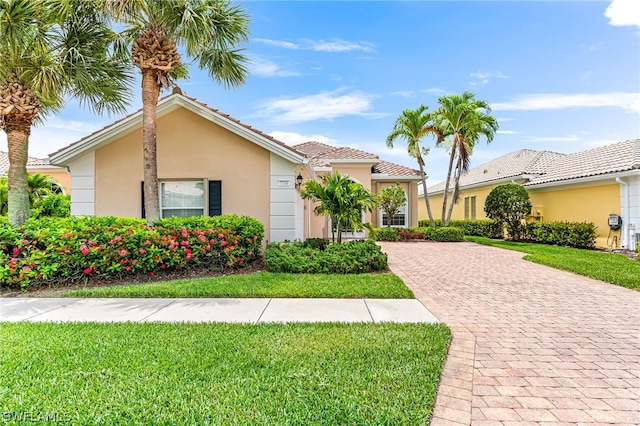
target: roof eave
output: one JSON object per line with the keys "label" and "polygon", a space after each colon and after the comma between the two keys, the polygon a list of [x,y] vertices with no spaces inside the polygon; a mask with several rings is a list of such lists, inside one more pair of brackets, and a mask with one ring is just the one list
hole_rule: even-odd
{"label": "roof eave", "polygon": [[556,186],[579,184],[592,182],[596,181],[613,179],[621,177],[635,176],[640,175],[640,170],[636,169],[628,170],[595,175],[570,179],[557,180],[549,182],[545,182],[537,184],[535,183],[531,183],[523,184],[527,188],[546,188]]}
{"label": "roof eave", "polygon": [[378,173],[372,173],[371,178],[373,180],[384,181],[405,180],[403,181],[410,180],[420,181],[423,179],[419,176],[415,175],[393,175]]}

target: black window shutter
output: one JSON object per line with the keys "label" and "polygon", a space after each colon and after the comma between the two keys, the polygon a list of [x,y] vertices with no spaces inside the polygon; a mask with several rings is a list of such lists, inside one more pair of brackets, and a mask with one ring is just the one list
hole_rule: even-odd
{"label": "black window shutter", "polygon": [[145,206],[144,189],[144,181],[142,181],[141,184],[141,216],[143,219],[146,218]]}
{"label": "black window shutter", "polygon": [[222,205],[221,186],[222,182],[219,180],[212,180],[208,182],[209,188],[209,216],[215,216],[222,215]]}

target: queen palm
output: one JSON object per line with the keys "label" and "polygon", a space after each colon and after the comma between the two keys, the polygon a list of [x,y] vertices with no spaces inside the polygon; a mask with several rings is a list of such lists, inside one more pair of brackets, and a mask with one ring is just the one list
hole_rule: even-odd
{"label": "queen palm", "polygon": [[431,226],[435,228],[435,223],[433,217],[428,196],[426,182],[427,176],[424,170],[425,163],[422,155],[428,152],[426,149],[420,147],[420,141],[426,136],[430,134],[435,135],[438,144],[442,139],[442,134],[439,128],[433,124],[433,114],[429,112],[427,106],[422,105],[415,110],[409,109],[405,109],[394,123],[393,129],[386,139],[386,143],[389,148],[393,148],[393,144],[395,140],[400,138],[406,140],[409,155],[417,160],[422,180],[423,192],[427,211]]}
{"label": "queen palm", "polygon": [[81,0],[1,0],[0,8],[0,127],[7,135],[9,161],[8,182],[8,209],[9,223],[13,226],[21,225],[29,216],[29,195],[26,166],[30,133],[32,126],[43,121],[45,117],[61,110],[68,98],[74,97],[83,104],[98,112],[124,112],[128,99],[126,87],[128,75],[121,59],[112,55],[113,33],[91,3]]}
{"label": "queen palm", "polygon": [[[491,109],[487,102],[475,99],[475,94],[467,91],[461,95],[453,94],[440,97],[438,101],[440,106],[435,112],[434,118],[436,125],[443,132],[444,138],[438,141],[437,145],[442,145],[446,140],[450,148],[450,155],[444,192],[441,218],[443,226],[448,226],[452,213],[454,204],[459,200],[459,183],[461,175],[469,170],[470,158],[474,147],[481,136],[485,136],[487,143],[491,143],[498,128],[498,121],[490,115]],[[448,200],[448,194],[451,182],[453,172],[453,190],[449,204]]]}
{"label": "queen palm", "polygon": [[182,47],[187,56],[194,59],[200,69],[206,70],[215,81],[229,87],[243,85],[247,71],[244,65],[246,60],[238,46],[248,40],[248,18],[242,10],[225,0],[106,0],[107,10],[113,13],[117,22],[125,26],[122,35],[130,46],[133,65],[141,70],[142,78],[143,134],[144,206],[147,221],[150,225],[159,218],[160,212],[158,188],[156,145],[156,108],[161,89],[169,87],[175,80],[186,76],[187,70],[178,51],[178,44]]}

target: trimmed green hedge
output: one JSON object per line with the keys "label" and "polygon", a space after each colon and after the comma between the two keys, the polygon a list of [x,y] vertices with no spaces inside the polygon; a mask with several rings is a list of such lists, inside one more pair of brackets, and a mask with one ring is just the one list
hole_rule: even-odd
{"label": "trimmed green hedge", "polygon": [[[461,228],[465,235],[474,236],[481,236],[494,239],[502,239],[504,236],[502,226],[501,224],[493,220],[487,219],[480,219],[476,220],[450,220],[450,226],[453,227]],[[431,223],[427,220],[419,220],[419,227],[429,227]],[[436,227],[440,227],[442,223],[440,219],[435,219]]]}
{"label": "trimmed green hedge", "polygon": [[356,240],[343,243],[333,243],[328,245],[323,249],[315,244],[297,241],[281,243],[275,242],[269,244],[265,250],[264,261],[266,269],[272,272],[297,273],[328,273],[345,274],[375,272],[387,269],[387,256],[375,242],[368,240]]}
{"label": "trimmed green hedge", "polygon": [[22,227],[10,228],[6,220],[0,221],[0,286],[27,288],[33,285],[57,285],[95,278],[117,278],[137,274],[146,274],[153,276],[160,271],[177,269],[197,265],[216,270],[241,267],[260,257],[264,229],[263,225],[252,217],[225,216],[198,218],[176,218],[161,220],[151,227],[140,219],[112,217],[82,217],[29,219]]}
{"label": "trimmed green hedge", "polygon": [[594,248],[597,235],[597,228],[593,223],[579,222],[547,222],[539,221],[526,224],[526,234],[525,238],[529,241],[537,243],[582,248]]}
{"label": "trimmed green hedge", "polygon": [[457,227],[438,227],[434,228],[428,227],[419,227],[417,228],[374,228],[372,232],[370,231],[370,238],[379,241],[402,241],[425,240],[444,242],[459,242],[464,241],[464,233],[462,229]]}

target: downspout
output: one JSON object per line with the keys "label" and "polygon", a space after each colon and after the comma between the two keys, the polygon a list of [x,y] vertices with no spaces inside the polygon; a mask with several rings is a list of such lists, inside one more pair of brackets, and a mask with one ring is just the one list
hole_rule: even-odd
{"label": "downspout", "polygon": [[629,184],[617,176],[614,180],[625,188],[624,194],[625,202],[625,208],[624,221],[626,221],[626,225],[623,221],[623,226],[621,232],[621,246],[628,248],[628,244],[629,240],[628,232],[625,232],[625,228],[626,230],[630,229],[629,223],[630,217],[630,205],[629,188]]}

